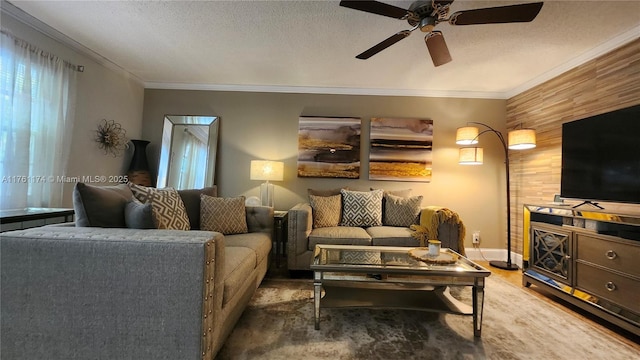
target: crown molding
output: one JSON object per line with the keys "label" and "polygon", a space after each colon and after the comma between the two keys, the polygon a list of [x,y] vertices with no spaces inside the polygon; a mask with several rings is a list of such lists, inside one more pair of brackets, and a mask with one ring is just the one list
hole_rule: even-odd
{"label": "crown molding", "polygon": [[639,38],[640,38],[640,24],[630,30],[625,32],[594,48],[537,77],[511,90],[504,93],[504,98],[509,99],[532,88],[556,77],[572,69],[596,58]]}
{"label": "crown molding", "polygon": [[323,94],[338,95],[388,96],[419,97],[469,98],[498,99],[502,99],[505,93],[499,92],[448,91],[438,90],[391,89],[359,88],[325,87],[290,86],[246,85],[195,84],[187,83],[174,83],[144,82],[145,89],[186,90],[215,91],[225,91],[275,93]]}

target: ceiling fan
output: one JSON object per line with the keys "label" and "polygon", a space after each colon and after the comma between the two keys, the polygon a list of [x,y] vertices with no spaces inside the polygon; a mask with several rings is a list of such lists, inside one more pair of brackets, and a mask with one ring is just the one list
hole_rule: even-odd
{"label": "ceiling fan", "polygon": [[402,8],[376,1],[351,1],[341,0],[340,6],[407,21],[413,27],[407,30],[403,30],[393,35],[356,56],[359,59],[367,59],[410,35],[414,30],[419,29],[426,33],[425,40],[426,45],[435,66],[439,66],[450,62],[452,59],[441,31],[434,30],[435,26],[442,22],[447,22],[452,25],[467,25],[524,22],[530,22],[536,17],[543,6],[543,2],[529,3],[458,11],[449,15],[450,7],[454,0],[438,0],[414,1],[408,9]]}

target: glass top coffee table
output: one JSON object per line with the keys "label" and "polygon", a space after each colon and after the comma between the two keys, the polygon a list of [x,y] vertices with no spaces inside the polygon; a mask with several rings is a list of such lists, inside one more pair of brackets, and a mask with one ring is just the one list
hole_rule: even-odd
{"label": "glass top coffee table", "polygon": [[[449,249],[442,249],[438,258],[424,258],[420,261],[408,253],[414,249],[405,247],[336,245],[316,245],[310,269],[314,271],[314,305],[315,329],[319,329],[320,317],[320,308],[352,307],[357,308],[386,308],[431,311],[473,316],[474,336],[480,338],[484,297],[485,278],[491,275],[490,271]],[[452,297],[449,291],[449,286],[472,286],[472,304],[468,305]]]}

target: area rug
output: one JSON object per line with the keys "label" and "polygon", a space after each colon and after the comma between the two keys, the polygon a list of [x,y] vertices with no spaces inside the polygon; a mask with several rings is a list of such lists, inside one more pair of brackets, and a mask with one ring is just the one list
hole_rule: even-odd
{"label": "area rug", "polygon": [[[386,359],[543,359],[547,360],[584,359],[628,360],[639,358],[636,349],[559,309],[542,301],[521,288],[494,277],[488,277],[485,291],[485,307],[481,339],[474,338],[471,316],[400,310],[340,309],[321,309],[320,330],[314,330],[312,282],[308,282],[308,289],[300,290],[300,282],[287,288],[286,284],[275,287],[260,287],[218,355],[216,359]],[[469,288],[453,288],[452,295],[466,302],[472,297]]]}

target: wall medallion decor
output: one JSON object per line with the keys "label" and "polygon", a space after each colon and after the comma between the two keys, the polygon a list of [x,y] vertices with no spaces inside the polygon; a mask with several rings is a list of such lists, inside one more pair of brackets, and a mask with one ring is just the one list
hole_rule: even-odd
{"label": "wall medallion decor", "polygon": [[370,139],[369,180],[417,181],[430,182],[432,174],[432,152],[433,130],[433,120],[425,119],[395,118],[372,118],[370,125]]}
{"label": "wall medallion decor", "polygon": [[299,117],[298,149],[298,177],[320,177],[357,179],[360,175],[360,149],[361,119],[349,117]]}
{"label": "wall medallion decor", "polygon": [[126,130],[121,127],[121,125],[113,120],[102,119],[96,131],[96,135],[94,139],[98,144],[99,148],[103,150],[105,154],[110,154],[114,157],[122,155],[124,150],[127,146],[128,140],[126,137]]}

